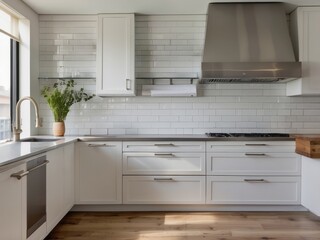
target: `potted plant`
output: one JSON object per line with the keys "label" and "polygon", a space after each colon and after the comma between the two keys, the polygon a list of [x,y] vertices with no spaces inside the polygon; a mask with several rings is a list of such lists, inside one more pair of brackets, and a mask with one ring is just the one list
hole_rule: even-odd
{"label": "potted plant", "polygon": [[84,89],[76,90],[74,86],[76,85],[73,79],[67,80],[58,80],[52,87],[46,86],[41,90],[41,94],[46,100],[49,106],[53,113],[54,118],[53,129],[53,136],[64,136],[65,130],[65,126],[64,122],[70,110],[70,107],[75,103],[83,101],[87,101],[93,98],[94,94],[92,95],[84,92]]}

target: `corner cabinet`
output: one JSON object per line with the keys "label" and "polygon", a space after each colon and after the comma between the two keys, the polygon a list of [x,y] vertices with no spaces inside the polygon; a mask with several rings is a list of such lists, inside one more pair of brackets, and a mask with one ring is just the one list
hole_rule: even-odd
{"label": "corner cabinet", "polygon": [[320,18],[320,7],[298,7],[290,16],[290,25],[293,42],[295,49],[296,56],[299,56],[299,59],[302,63],[302,78],[297,80],[292,81],[287,83],[287,96],[305,96],[320,95],[320,81],[319,77],[320,73],[320,25],[319,26]]}
{"label": "corner cabinet", "polygon": [[98,96],[135,96],[135,58],[134,14],[104,14],[98,16],[98,31],[97,54],[97,77],[96,92]]}

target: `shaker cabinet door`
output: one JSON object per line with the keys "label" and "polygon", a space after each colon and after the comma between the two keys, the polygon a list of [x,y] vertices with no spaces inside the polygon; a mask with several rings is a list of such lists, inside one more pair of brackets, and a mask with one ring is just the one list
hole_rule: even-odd
{"label": "shaker cabinet door", "polygon": [[134,63],[135,59],[134,54],[134,14],[108,14],[106,15],[100,15],[98,19],[98,32],[97,55],[97,95],[102,96],[135,96],[135,86]]}

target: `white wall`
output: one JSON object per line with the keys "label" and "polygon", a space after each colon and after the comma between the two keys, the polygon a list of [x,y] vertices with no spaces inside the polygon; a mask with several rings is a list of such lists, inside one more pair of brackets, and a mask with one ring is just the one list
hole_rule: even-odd
{"label": "white wall", "polygon": [[[285,96],[286,89],[284,84],[213,84],[199,86],[199,97],[193,98],[182,98],[168,97],[160,98],[136,97],[96,98],[88,103],[76,104],[67,118],[67,134],[202,134],[207,131],[224,132],[268,132],[313,133],[320,131],[320,97],[301,97],[291,98]],[[136,16],[136,77],[154,76],[189,77],[197,76],[200,71],[200,65],[204,39],[205,23],[205,15],[183,15],[171,16]],[[40,76],[59,76],[59,71],[64,71],[65,75],[69,75],[74,71],[79,71],[82,76],[95,76],[96,32],[96,16],[41,15],[40,20]],[[44,99],[41,99],[41,114],[44,119],[44,127],[40,130],[40,134],[50,134],[53,117]],[[94,93],[95,87],[95,80],[79,80],[77,84]],[[50,84],[49,80],[41,80],[41,85]]]}
{"label": "white wall", "polygon": [[[39,32],[38,15],[28,6],[24,2],[20,0],[0,0],[12,9],[24,17],[20,19],[19,23],[21,43],[20,44],[20,97],[25,96],[33,96],[37,100],[39,100],[39,84],[38,80],[39,70]],[[22,123],[23,135],[26,136],[37,133],[37,129],[34,128],[35,122],[33,107],[31,108],[30,104],[23,103],[22,109],[23,107],[22,116]]]}

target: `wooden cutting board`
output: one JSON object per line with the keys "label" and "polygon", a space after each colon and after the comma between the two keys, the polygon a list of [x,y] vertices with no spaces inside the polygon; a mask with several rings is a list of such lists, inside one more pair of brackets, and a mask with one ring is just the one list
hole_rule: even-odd
{"label": "wooden cutting board", "polygon": [[320,135],[297,135],[295,136],[296,140],[296,153],[312,158],[320,158]]}

